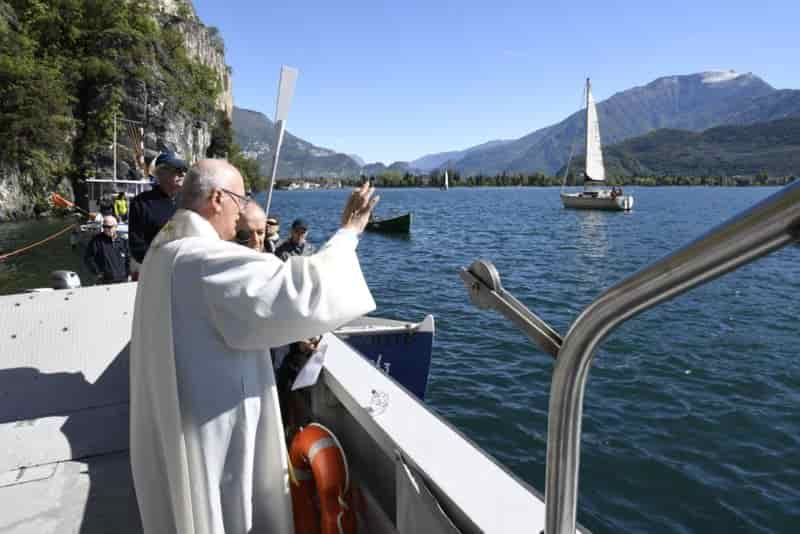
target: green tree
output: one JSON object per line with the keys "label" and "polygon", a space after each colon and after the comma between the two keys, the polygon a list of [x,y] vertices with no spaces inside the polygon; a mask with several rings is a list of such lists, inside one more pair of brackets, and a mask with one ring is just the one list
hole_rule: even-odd
{"label": "green tree", "polygon": [[211,142],[206,152],[207,157],[218,158],[224,158],[233,153],[234,137],[232,122],[224,111],[217,111],[216,116],[216,122],[211,132]]}

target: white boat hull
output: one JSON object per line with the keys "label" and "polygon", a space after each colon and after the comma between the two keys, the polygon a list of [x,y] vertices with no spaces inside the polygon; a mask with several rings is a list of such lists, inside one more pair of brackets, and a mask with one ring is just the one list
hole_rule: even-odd
{"label": "white boat hull", "polygon": [[628,211],[632,209],[634,204],[634,198],[630,195],[621,195],[617,196],[605,195],[589,195],[582,193],[562,193],[561,198],[565,208],[576,209],[589,209],[619,211]]}

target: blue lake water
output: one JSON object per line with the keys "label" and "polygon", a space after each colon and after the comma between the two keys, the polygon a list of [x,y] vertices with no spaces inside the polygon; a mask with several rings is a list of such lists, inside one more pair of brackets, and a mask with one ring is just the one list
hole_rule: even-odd
{"label": "blue lake water", "polygon": [[[585,398],[578,520],[596,533],[641,532],[800,532],[800,337],[798,295],[800,291],[800,247],[791,247],[632,319],[606,339],[594,361]],[[633,213],[570,211],[561,208],[557,188],[454,189],[447,192],[424,189],[382,190],[378,216],[412,211],[415,217],[410,238],[365,234],[359,247],[362,266],[383,317],[418,320],[432,312],[438,321],[427,403],[526,482],[540,490],[544,487],[547,410],[552,359],[537,350],[501,316],[471,306],[457,270],[482,257],[494,262],[507,289],[564,335],[575,316],[604,290],[773,192],[774,188],[630,188],[637,201]],[[336,228],[347,191],[275,192],[273,206],[285,234],[292,219],[301,216],[311,222],[310,239],[320,245]],[[82,271],[65,235],[46,246],[0,264],[0,294],[47,284],[47,273],[58,267]],[[64,220],[0,224],[0,251],[6,251],[62,228]]]}

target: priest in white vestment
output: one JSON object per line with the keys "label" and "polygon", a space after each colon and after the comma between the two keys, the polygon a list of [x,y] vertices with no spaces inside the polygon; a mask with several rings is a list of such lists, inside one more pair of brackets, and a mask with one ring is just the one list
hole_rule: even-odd
{"label": "priest in white vestment", "polygon": [[180,209],[153,241],[142,266],[136,300],[131,344],[130,449],[132,472],[145,534],[202,534],[293,533],[285,442],[269,349],[327,332],[374,309],[375,305],[360,268],[355,246],[376,201],[367,185],[354,192],[344,209],[341,229],[313,256],[291,258],[286,264],[272,254],[259,253],[228,241],[235,237],[238,215],[248,202],[241,175],[232,165],[220,160],[203,160],[194,166],[185,179]]}

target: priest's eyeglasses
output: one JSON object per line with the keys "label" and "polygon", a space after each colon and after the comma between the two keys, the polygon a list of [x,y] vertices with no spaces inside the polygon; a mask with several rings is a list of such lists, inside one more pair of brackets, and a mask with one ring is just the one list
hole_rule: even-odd
{"label": "priest's eyeglasses", "polygon": [[244,211],[248,205],[252,200],[250,197],[243,196],[224,188],[220,188],[222,191],[232,197],[236,203],[240,211]]}

